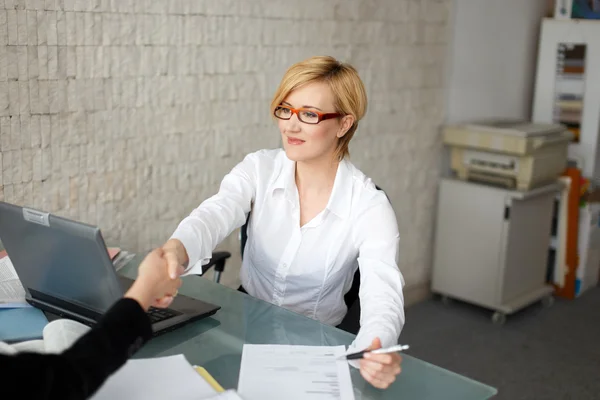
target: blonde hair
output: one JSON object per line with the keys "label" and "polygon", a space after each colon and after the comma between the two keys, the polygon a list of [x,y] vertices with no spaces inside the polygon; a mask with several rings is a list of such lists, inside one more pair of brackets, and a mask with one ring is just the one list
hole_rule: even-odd
{"label": "blonde hair", "polygon": [[292,91],[306,84],[316,82],[326,82],[333,92],[335,112],[345,115],[352,115],[355,120],[353,124],[343,137],[339,138],[338,144],[335,153],[336,157],[340,160],[349,155],[348,145],[358,127],[358,123],[365,114],[367,107],[367,98],[364,86],[355,68],[348,64],[342,63],[330,56],[315,56],[292,65],[285,73],[274,95],[271,105],[271,116],[274,111]]}

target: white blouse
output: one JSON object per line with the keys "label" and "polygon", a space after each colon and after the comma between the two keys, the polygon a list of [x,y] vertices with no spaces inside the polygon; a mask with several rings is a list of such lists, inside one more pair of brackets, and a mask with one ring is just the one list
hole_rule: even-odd
{"label": "white blouse", "polygon": [[339,164],[330,198],[326,208],[301,228],[298,191],[295,182],[295,162],[289,160],[282,149],[260,151],[250,154],[224,177],[218,193],[205,201],[180,223],[172,236],[183,243],[190,260],[186,274],[201,274],[201,266],[207,263],[217,245],[236,229],[242,226],[251,210],[241,274],[242,285],[250,295],[330,325],[338,325],[348,311],[343,296],[350,289],[355,271],[360,267],[361,279],[360,286],[361,328],[352,347],[356,349],[367,348],[375,337],[379,337],[384,347],[396,344],[404,323],[403,278],[397,264],[399,236],[395,214],[385,194],[376,188],[373,182],[345,159]]}

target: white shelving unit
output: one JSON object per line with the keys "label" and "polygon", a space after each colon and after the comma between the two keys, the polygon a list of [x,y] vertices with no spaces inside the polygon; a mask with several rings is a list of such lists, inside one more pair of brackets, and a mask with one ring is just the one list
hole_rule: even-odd
{"label": "white shelving unit", "polygon": [[[559,112],[557,105],[560,100],[557,95],[571,91],[576,95],[583,93],[583,107],[580,125],[580,142],[569,144],[569,157],[583,163],[583,176],[600,180],[600,34],[600,20],[558,20],[547,18],[542,21],[539,43],[532,118],[533,122],[549,123],[554,122],[556,113]],[[585,45],[585,53],[582,80],[575,74],[566,74],[559,68],[561,53],[559,47],[566,45]]]}
{"label": "white shelving unit", "polygon": [[[571,19],[559,20],[547,18],[543,20],[539,40],[536,79],[534,93],[532,121],[545,123],[556,122],[561,111],[560,100],[561,94],[573,93],[576,98],[581,97],[582,105],[579,142],[569,143],[568,156],[582,171],[583,176],[592,179],[595,185],[600,185],[600,20],[587,20]],[[578,243],[579,261],[576,282],[576,295],[583,293],[588,287],[595,286],[598,282],[600,251],[600,236],[597,222],[598,218],[597,206],[581,209]],[[582,65],[583,71],[573,74],[561,67],[565,48],[576,46],[585,46],[585,52]],[[550,247],[556,250],[556,242],[551,242]]]}

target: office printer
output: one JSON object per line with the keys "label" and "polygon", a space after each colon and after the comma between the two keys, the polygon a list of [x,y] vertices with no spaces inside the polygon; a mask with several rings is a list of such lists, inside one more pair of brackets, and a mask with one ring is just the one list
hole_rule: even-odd
{"label": "office printer", "polygon": [[525,191],[554,182],[563,172],[567,165],[567,151],[572,135],[564,125],[535,123],[517,120],[486,120],[445,126],[443,130],[443,142],[451,148],[451,167],[460,179],[482,182]]}

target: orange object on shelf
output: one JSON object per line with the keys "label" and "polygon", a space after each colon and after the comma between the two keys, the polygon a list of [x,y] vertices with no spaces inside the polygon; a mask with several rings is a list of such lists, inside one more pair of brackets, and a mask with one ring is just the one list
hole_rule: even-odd
{"label": "orange object on shelf", "polygon": [[555,293],[559,296],[570,299],[574,299],[576,290],[576,274],[578,266],[578,242],[579,220],[579,214],[581,183],[581,172],[578,168],[568,167],[563,175],[568,176],[571,180],[571,185],[568,198],[568,206],[566,244],[566,250],[565,263],[567,267],[567,272],[565,278],[563,287],[555,285]]}

